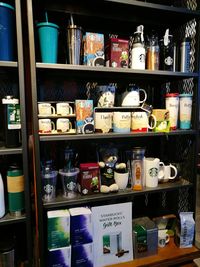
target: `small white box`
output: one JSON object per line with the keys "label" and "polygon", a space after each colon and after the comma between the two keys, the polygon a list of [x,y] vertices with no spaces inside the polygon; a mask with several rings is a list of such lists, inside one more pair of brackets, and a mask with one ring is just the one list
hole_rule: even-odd
{"label": "small white box", "polygon": [[92,224],[91,211],[89,208],[81,207],[79,208],[75,208],[69,209],[70,215],[70,222],[71,228],[70,226],[71,232],[70,230],[71,240],[71,245],[78,245],[90,243],[93,241],[92,232]]}

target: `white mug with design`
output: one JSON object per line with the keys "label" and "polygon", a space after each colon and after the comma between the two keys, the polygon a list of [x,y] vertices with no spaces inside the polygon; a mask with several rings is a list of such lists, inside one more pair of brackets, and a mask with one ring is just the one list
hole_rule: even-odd
{"label": "white mug with design", "polygon": [[49,103],[43,102],[45,103],[38,103],[38,114],[44,116],[56,115],[55,114],[55,108]]}
{"label": "white mug with design", "polygon": [[97,132],[107,133],[112,131],[112,121],[113,113],[111,112],[95,112],[94,116],[95,130]]}
{"label": "white mug with design", "polygon": [[148,157],[144,160],[145,178],[145,183],[147,187],[157,187],[158,185],[158,176],[160,164],[161,163],[159,158]]}
{"label": "white mug with design", "polygon": [[55,129],[55,125],[53,121],[50,120],[52,119],[39,119],[39,132],[42,133],[51,133],[53,129],[54,131]]}
{"label": "white mug with design", "polygon": [[[161,182],[169,182],[167,181],[172,180],[176,178],[178,172],[176,167],[173,165],[172,164],[166,165],[162,162],[160,162],[159,172],[158,177],[158,181]],[[174,174],[172,176],[172,172],[173,170]]]}
{"label": "white mug with design", "polygon": [[72,125],[70,121],[68,120],[70,119],[64,118],[59,118],[58,120],[57,118],[56,125],[57,132],[68,132],[71,128],[72,130]]}
{"label": "white mug with design", "polygon": [[[124,106],[137,107],[141,104],[145,102],[147,98],[147,94],[145,90],[143,89],[132,86],[133,87],[131,87],[123,93],[122,98],[122,104],[120,105]],[[140,92],[142,92],[144,96],[142,100],[140,98]]]}
{"label": "white mug with design", "polygon": [[158,246],[162,248],[166,246],[166,244],[168,244],[170,240],[170,237],[168,233],[167,234],[167,229],[160,229],[162,230],[158,230]]}
{"label": "white mug with design", "polygon": [[131,113],[129,112],[122,112],[116,111],[118,112],[113,112],[113,132],[120,133],[128,133],[130,132],[131,120]]}
{"label": "white mug with design", "polygon": [[73,110],[71,106],[70,107],[69,103],[65,102],[60,102],[62,103],[57,103],[56,106],[56,111],[57,115],[65,116],[73,114]]}
{"label": "white mug with design", "polygon": [[[134,111],[136,112],[132,112],[131,121],[131,131],[136,132],[148,132],[149,129],[153,130],[156,126],[156,117],[152,114],[148,115],[147,112],[143,111]],[[152,118],[152,125],[149,124],[150,118]]]}

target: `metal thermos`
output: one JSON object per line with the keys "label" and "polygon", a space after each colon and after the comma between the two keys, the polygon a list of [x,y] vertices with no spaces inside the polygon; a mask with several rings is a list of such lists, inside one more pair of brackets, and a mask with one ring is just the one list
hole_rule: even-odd
{"label": "metal thermos", "polygon": [[160,68],[161,70],[172,71],[174,70],[174,49],[173,36],[171,35],[169,35],[169,29],[167,29],[165,33],[164,37],[161,41],[161,46],[160,44],[161,49],[160,58]]}
{"label": "metal thermos", "polygon": [[190,70],[190,48],[191,50],[190,40],[189,38],[185,38],[182,42],[180,48],[180,71],[183,72],[189,72]]}
{"label": "metal thermos", "polygon": [[159,56],[160,50],[158,42],[158,38],[156,34],[155,35],[154,31],[148,39],[147,52],[147,69],[150,70],[158,70],[159,68]]}
{"label": "metal thermos", "polygon": [[11,215],[15,217],[21,216],[25,206],[24,193],[24,176],[22,170],[16,165],[12,165],[14,166],[10,166],[8,171],[7,172],[7,180],[8,200],[8,208]]}
{"label": "metal thermos", "polygon": [[4,125],[5,141],[5,145],[6,147],[11,148],[20,146],[20,133],[21,125],[20,112],[19,99],[14,98],[13,96],[4,96],[6,97],[2,99],[2,103],[4,108]]}
{"label": "metal thermos", "polygon": [[82,32],[82,28],[76,25],[69,25],[67,28],[67,63],[70,64],[80,65],[81,63],[81,56],[82,38],[83,34]]}

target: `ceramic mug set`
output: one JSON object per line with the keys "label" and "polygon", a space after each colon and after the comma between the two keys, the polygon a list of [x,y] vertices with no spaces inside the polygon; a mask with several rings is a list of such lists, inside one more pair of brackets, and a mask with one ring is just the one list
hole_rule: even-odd
{"label": "ceramic mug set", "polygon": [[156,126],[156,120],[155,116],[144,111],[126,112],[117,111],[115,112],[95,112],[94,116],[95,126],[95,131],[98,132],[106,133],[110,132],[121,133],[130,133],[130,131],[135,132],[148,132],[149,129],[154,129]]}
{"label": "ceramic mug set", "polygon": [[69,132],[70,129],[72,129],[72,125],[68,118],[58,118],[55,124],[51,119],[47,118],[43,118],[45,119],[39,119],[39,132],[42,133],[51,133],[56,131],[58,132],[62,132],[64,133]]}
{"label": "ceramic mug set", "polygon": [[144,161],[145,179],[145,183],[147,187],[157,187],[159,182],[162,183],[163,183],[167,182],[176,178],[178,172],[176,167],[174,165],[170,164],[165,165],[163,162],[161,162],[159,158],[155,158],[147,157]]}
{"label": "ceramic mug set", "polygon": [[68,102],[62,102],[56,103],[56,109],[54,106],[53,107],[51,103],[44,102],[42,103],[38,103],[38,114],[41,116],[47,116],[56,115],[65,116],[72,115],[73,113],[73,109]]}

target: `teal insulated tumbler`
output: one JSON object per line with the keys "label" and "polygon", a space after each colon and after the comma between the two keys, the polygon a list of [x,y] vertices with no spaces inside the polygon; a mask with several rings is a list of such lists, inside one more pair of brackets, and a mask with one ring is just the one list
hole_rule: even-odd
{"label": "teal insulated tumbler", "polygon": [[37,25],[39,37],[40,50],[41,54],[41,58],[43,63],[57,63],[58,45],[58,32],[59,26],[53,23],[45,22],[41,22],[43,23],[38,23]]}

